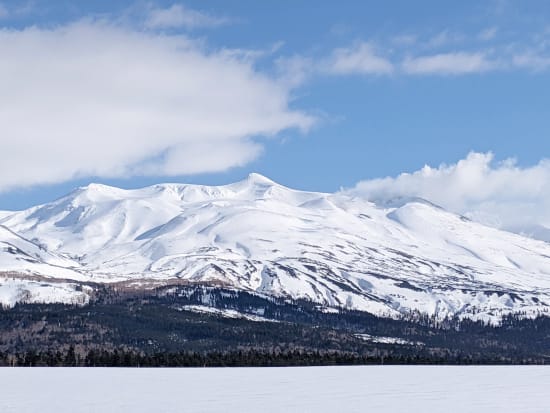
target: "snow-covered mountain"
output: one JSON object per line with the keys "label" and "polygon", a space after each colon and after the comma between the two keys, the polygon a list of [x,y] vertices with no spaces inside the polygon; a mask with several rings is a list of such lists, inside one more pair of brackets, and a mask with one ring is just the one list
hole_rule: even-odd
{"label": "snow-covered mountain", "polygon": [[[135,190],[126,190],[95,184],[77,189],[61,199],[23,211],[0,214],[0,282],[0,301],[9,305],[17,300],[44,301],[44,295],[38,292],[40,285],[50,289],[47,300],[84,302],[87,290],[74,286],[121,282],[134,288],[173,283],[206,283],[271,295],[308,299],[327,307],[347,307],[390,316],[415,310],[442,317],[451,313],[466,317],[496,319],[503,314],[520,311],[533,315],[545,310],[550,303],[550,244],[484,226],[448,212],[422,199],[404,199],[375,203],[341,193],[331,194],[291,190],[257,174],[251,174],[245,181],[217,187],[176,184],[163,184]],[[22,294],[26,283],[33,283],[30,294]],[[56,298],[53,288],[59,288],[64,291]]]}

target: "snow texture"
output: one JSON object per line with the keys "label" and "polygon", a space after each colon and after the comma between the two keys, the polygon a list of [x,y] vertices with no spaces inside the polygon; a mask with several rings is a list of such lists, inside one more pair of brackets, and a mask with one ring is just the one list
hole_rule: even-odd
{"label": "snow texture", "polygon": [[178,308],[179,310],[184,311],[188,311],[198,313],[215,315],[220,317],[238,319],[244,319],[249,321],[266,322],[277,322],[277,320],[273,320],[252,314],[243,313],[236,310],[230,309],[220,309],[212,307],[200,305],[185,305]]}
{"label": "snow texture", "polygon": [[550,382],[550,368],[531,366],[496,367],[372,366],[366,367],[251,368],[164,369],[70,368],[6,368],[1,370],[0,383],[2,390],[0,409],[4,413],[27,412],[53,413],[106,412],[237,412],[317,412],[446,412],[493,413],[520,412],[525,413],[548,412],[548,386]]}
{"label": "snow texture", "polygon": [[[61,199],[23,211],[0,214],[0,272],[15,274],[22,284],[32,276],[48,285],[62,285],[57,301],[76,302],[84,298],[70,285],[89,281],[106,283],[133,282],[135,286],[152,282],[178,281],[213,284],[274,296],[308,299],[330,308],[342,307],[361,310],[384,316],[395,316],[415,310],[442,318],[449,315],[497,322],[503,314],[523,312],[528,316],[547,313],[550,303],[550,244],[481,225],[418,198],[403,199],[377,204],[343,193],[331,194],[291,190],[257,174],[252,174],[243,181],[223,186],[164,184],[133,190],[127,190],[96,184],[79,188]],[[14,288],[0,276],[0,301],[8,306],[24,297],[27,302],[45,300],[41,294],[21,294],[23,287]]]}

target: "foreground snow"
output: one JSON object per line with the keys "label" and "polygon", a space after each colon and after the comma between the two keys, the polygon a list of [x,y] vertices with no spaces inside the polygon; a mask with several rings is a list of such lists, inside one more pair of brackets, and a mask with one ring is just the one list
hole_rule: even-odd
{"label": "foreground snow", "polygon": [[28,412],[54,413],[73,412],[242,412],[448,412],[492,413],[515,412],[529,413],[548,412],[548,387],[550,383],[550,367],[449,367],[381,366],[374,367],[255,368],[197,369],[127,369],[5,368],[0,371],[0,386],[2,390],[0,409],[3,413]]}
{"label": "foreground snow", "polygon": [[[441,317],[450,315],[497,320],[504,314],[522,311],[531,317],[550,308],[550,244],[486,227],[445,211],[421,199],[402,199],[376,204],[346,195],[298,191],[283,187],[258,174],[251,174],[247,180],[229,185],[214,187],[193,185],[167,184],[134,190],[126,190],[94,184],[76,190],[61,199],[20,212],[0,214],[0,271],[43,276],[39,281],[70,283],[60,290],[59,301],[82,302],[81,294],[70,286],[71,281],[116,282],[168,282],[172,280],[223,285],[263,294],[308,299],[329,307],[348,307],[390,317],[415,310]],[[0,273],[0,301],[10,305],[26,295],[3,282]],[[38,302],[43,295],[35,292],[29,296]]]}

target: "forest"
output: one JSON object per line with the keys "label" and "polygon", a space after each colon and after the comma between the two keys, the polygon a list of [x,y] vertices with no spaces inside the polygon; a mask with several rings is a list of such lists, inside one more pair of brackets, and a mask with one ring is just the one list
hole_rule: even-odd
{"label": "forest", "polygon": [[[343,310],[328,311],[311,302],[267,297],[217,287],[195,286],[167,286],[148,291],[119,291],[105,287],[100,289],[92,301],[84,306],[56,304],[21,304],[0,310],[0,365],[11,366],[279,366],[354,364],[550,364],[550,318],[543,316],[533,319],[524,318],[521,313],[506,317],[497,325],[454,318],[440,319],[417,313],[406,314],[400,319],[378,317],[364,312]],[[214,307],[221,310],[231,310],[249,318],[232,318],[218,314],[198,312],[192,306]]]}

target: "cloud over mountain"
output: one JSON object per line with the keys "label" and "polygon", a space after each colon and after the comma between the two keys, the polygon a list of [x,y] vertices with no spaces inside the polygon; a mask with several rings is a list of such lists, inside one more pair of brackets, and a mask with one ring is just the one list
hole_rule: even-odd
{"label": "cloud over mountain", "polygon": [[249,162],[262,151],[257,136],[272,136],[287,128],[307,129],[315,121],[309,115],[289,108],[291,86],[257,70],[252,60],[224,50],[208,50],[203,43],[183,36],[144,31],[93,20],[86,20],[51,28],[32,27],[0,30],[0,47],[2,54],[0,65],[0,122],[3,126],[0,138],[0,191],[21,186],[65,181],[82,176],[113,177],[190,174],[220,171]]}
{"label": "cloud over mountain", "polygon": [[550,160],[541,160],[538,164],[527,167],[519,167],[513,158],[495,164],[493,154],[472,152],[465,158],[454,164],[443,164],[438,167],[425,166],[420,170],[410,173],[403,173],[396,177],[368,180],[360,182],[350,192],[363,196],[375,201],[392,199],[400,197],[422,197],[457,213],[463,214],[474,220],[493,226],[511,230],[544,239],[550,240]]}

